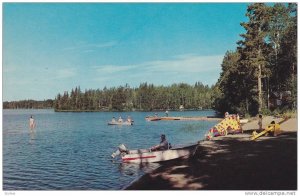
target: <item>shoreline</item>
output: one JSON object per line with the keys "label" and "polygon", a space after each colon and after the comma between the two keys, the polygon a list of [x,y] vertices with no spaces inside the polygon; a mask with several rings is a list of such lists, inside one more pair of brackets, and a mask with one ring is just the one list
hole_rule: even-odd
{"label": "shoreline", "polygon": [[[165,163],[150,173],[145,174],[125,187],[124,190],[297,190],[297,119],[293,118],[284,122],[280,125],[283,133],[276,137],[264,136],[254,141],[250,141],[250,137],[253,130],[257,129],[257,121],[255,120],[243,125],[244,133],[217,137],[210,141],[200,141],[195,156],[188,159],[174,161]],[[281,121],[272,117],[266,117],[263,121],[263,128],[272,120]]]}

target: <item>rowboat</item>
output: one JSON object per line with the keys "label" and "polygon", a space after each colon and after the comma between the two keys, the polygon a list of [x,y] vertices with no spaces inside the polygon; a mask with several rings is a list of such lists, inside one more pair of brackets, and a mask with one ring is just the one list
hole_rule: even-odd
{"label": "rowboat", "polygon": [[159,151],[152,151],[149,149],[128,150],[127,149],[124,144],[121,144],[118,148],[118,150],[111,155],[114,159],[116,156],[120,156],[123,162],[130,163],[141,163],[160,162],[167,161],[176,159],[189,157],[195,150],[198,143],[194,143],[196,144],[192,144],[183,146],[178,146],[167,150]]}
{"label": "rowboat", "polygon": [[108,122],[108,125],[133,125],[133,122],[129,122],[127,121],[123,122],[119,122],[115,121],[117,122],[110,122],[112,121]]}

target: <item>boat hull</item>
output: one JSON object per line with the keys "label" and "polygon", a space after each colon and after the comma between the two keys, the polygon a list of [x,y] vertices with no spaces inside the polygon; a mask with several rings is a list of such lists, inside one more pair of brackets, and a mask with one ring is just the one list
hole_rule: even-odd
{"label": "boat hull", "polygon": [[131,122],[108,122],[108,125],[133,125],[133,123]]}
{"label": "boat hull", "polygon": [[146,117],[146,119],[145,117],[146,121],[159,121],[163,119],[160,117]]}
{"label": "boat hull", "polygon": [[129,151],[129,154],[122,155],[122,158],[121,156],[123,162],[132,163],[142,163],[157,162],[161,162],[166,161],[187,157],[193,153],[197,145],[197,144],[187,146],[174,148],[168,150],[160,151],[156,151],[150,152],[150,151],[146,149],[132,150]]}

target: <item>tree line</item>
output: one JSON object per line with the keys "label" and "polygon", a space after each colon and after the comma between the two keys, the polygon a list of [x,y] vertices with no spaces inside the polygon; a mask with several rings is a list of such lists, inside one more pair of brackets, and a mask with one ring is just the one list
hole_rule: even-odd
{"label": "tree line", "polygon": [[48,100],[41,101],[29,100],[13,101],[9,102],[7,101],[3,102],[3,109],[48,109],[53,108],[54,104],[54,100],[50,99],[46,99]]}
{"label": "tree line", "polygon": [[[222,70],[216,86],[217,95],[214,103],[216,111],[223,112],[227,111],[253,115],[267,110],[292,108],[296,106],[297,94],[297,4],[293,3],[285,4],[279,3],[269,6],[263,3],[255,3],[248,6],[246,14],[248,21],[240,24],[245,28],[245,33],[241,34],[241,40],[237,41],[237,47],[235,51],[228,51],[225,55],[221,64]],[[282,103],[278,104],[272,100],[272,95],[277,96],[282,98],[283,93],[290,95]]]}
{"label": "tree line", "polygon": [[99,89],[95,90],[91,89],[82,92],[79,86],[69,92],[67,90],[62,94],[59,93],[54,100],[54,107],[56,111],[135,111],[137,110],[142,111],[165,110],[178,110],[182,106],[186,109],[205,109],[212,108],[213,100],[213,88],[198,82],[193,85],[183,83],[177,84],[173,84],[169,86],[156,86],[152,84],[143,83],[137,88],[132,88],[127,84],[123,86]]}
{"label": "tree line", "polygon": [[[58,94],[54,100],[39,102],[28,100],[17,102],[4,102],[3,108],[36,108],[51,107],[58,111],[130,111],[139,110],[143,111],[160,110],[177,110],[181,105],[186,109],[212,108],[221,113],[227,112],[256,115],[256,114],[267,110],[296,108],[297,94],[297,3],[291,3],[286,4],[280,3],[271,4],[258,3],[253,3],[248,6],[246,13],[248,20],[247,22],[241,22],[240,25],[245,29],[245,33],[241,34],[241,39],[237,41],[237,48],[233,51],[227,51],[223,59],[220,76],[216,84],[210,87],[199,82],[194,85],[181,83],[168,86],[155,86],[152,84],[143,83],[137,88],[132,88],[127,84],[123,86],[93,90],[93,89],[81,91],[80,87]],[[284,94],[289,95],[282,99]]]}

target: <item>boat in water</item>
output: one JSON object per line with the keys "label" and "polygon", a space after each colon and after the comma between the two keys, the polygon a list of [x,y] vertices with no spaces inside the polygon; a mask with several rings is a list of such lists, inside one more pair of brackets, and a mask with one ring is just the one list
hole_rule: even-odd
{"label": "boat in water", "polygon": [[149,121],[159,121],[163,119],[160,117],[156,117],[148,116],[144,118],[146,119],[144,120]]}
{"label": "boat in water", "polygon": [[120,156],[123,162],[130,163],[141,163],[160,162],[167,161],[176,159],[189,157],[190,155],[194,153],[198,144],[196,143],[192,144],[183,146],[179,146],[165,150],[157,151],[152,151],[148,149],[128,150],[124,144],[119,145],[118,150],[111,155],[113,159],[114,158],[118,156]]}
{"label": "boat in water", "polygon": [[133,125],[133,122],[127,122],[129,121],[121,122],[117,122],[119,121],[114,122],[110,121],[109,123],[108,121],[108,125]]}

